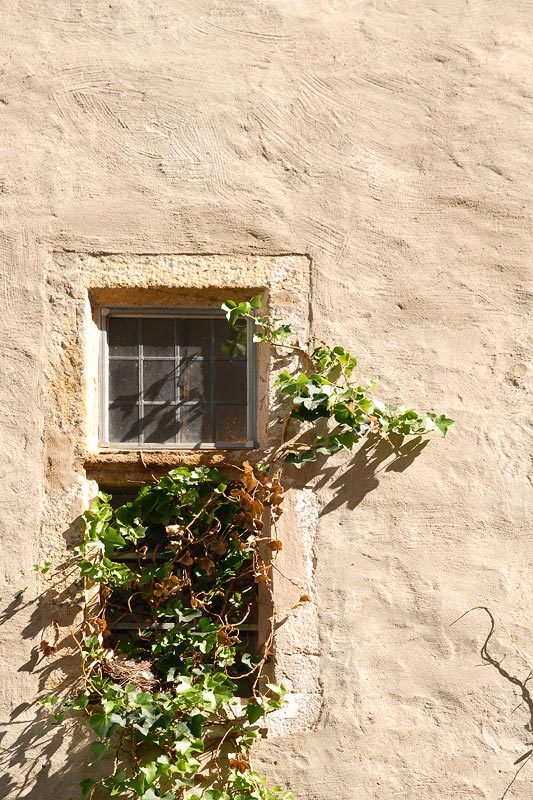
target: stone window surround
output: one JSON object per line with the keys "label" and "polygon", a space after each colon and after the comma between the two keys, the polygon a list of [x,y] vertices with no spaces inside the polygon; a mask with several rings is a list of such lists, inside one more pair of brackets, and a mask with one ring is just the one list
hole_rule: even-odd
{"label": "stone window surround", "polygon": [[[103,450],[98,449],[98,308],[105,306],[219,306],[224,299],[242,300],[259,293],[268,312],[290,323],[304,340],[309,334],[310,290],[310,258],[300,255],[259,256],[98,254],[53,252],[48,278],[50,362],[48,366],[49,406],[51,410],[45,432],[45,441],[55,443],[66,438],[70,441],[78,483],[63,490],[63,502],[72,508],[73,495],[78,495],[78,507],[85,508],[98,487],[138,486],[177,465],[239,463],[245,458],[258,460],[279,443],[284,418],[278,411],[275,389],[276,363],[269,359],[267,347],[258,347],[257,451]],[[271,734],[294,733],[315,727],[322,703],[318,670],[319,647],[315,601],[299,603],[300,594],[313,595],[313,542],[318,519],[318,502],[313,490],[294,487],[287,488],[285,510],[279,528],[285,547],[276,560],[280,571],[274,571],[275,641],[275,678],[288,687],[287,706],[270,719]],[[71,521],[66,505],[63,523],[61,511],[54,512],[54,525],[68,527]],[[48,505],[61,509],[57,490],[50,487]]]}

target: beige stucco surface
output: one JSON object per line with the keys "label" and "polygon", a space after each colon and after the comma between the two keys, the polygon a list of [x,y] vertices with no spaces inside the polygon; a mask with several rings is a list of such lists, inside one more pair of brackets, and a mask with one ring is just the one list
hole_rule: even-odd
{"label": "beige stucco surface", "polygon": [[[73,431],[81,421],[68,411],[71,375],[85,366],[64,346],[64,418],[57,418],[57,363],[62,344],[56,332],[81,324],[66,288],[73,277],[58,270],[62,255],[149,254],[307,255],[311,261],[311,323],[317,337],[346,345],[359,356],[362,374],[377,379],[386,397],[448,412],[458,424],[445,441],[433,441],[414,458],[359,452],[351,463],[338,460],[300,492],[299,523],[310,513],[310,496],[321,505],[318,526],[308,537],[317,620],[309,622],[312,667],[317,670],[322,702],[305,726],[263,741],[256,761],[269,776],[293,788],[297,800],[498,799],[514,775],[513,763],[530,749],[529,714],[518,687],[491,666],[478,666],[489,619],[479,610],[450,627],[459,614],[480,603],[490,605],[514,633],[520,649],[533,655],[530,603],[533,563],[530,521],[530,304],[533,167],[533,8],[530,2],[338,0],[83,0],[3,0],[0,81],[0,247],[2,456],[0,594],[0,720],[0,797],[75,800],[84,770],[80,735],[49,727],[33,703],[46,684],[62,678],[37,652],[41,631],[55,613],[64,624],[76,598],[63,595],[63,606],[50,611],[36,599],[41,587],[30,567],[46,554],[61,554],[74,533],[65,528],[81,511],[88,492]],[[527,678],[528,670],[502,632],[490,647],[511,677]],[[516,800],[532,796],[533,767],[527,764],[507,796]],[[12,602],[15,591],[28,586],[20,605]],[[307,655],[295,651],[296,673]]]}

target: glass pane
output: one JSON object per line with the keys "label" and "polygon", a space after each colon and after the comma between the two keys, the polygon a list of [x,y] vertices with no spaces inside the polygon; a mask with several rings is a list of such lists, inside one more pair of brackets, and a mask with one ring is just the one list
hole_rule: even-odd
{"label": "glass pane", "polygon": [[138,371],[138,366],[139,362],[136,360],[114,360],[109,362],[109,401],[120,401],[123,403],[133,403],[138,401],[139,390]]}
{"label": "glass pane", "polygon": [[208,319],[198,319],[191,318],[177,320],[177,340],[180,350],[180,358],[184,357],[188,358],[195,357],[209,358],[211,351],[211,325],[212,321]]}
{"label": "glass pane", "polygon": [[175,335],[175,322],[173,319],[153,317],[155,318],[144,318],[142,321],[142,330],[143,352],[144,357],[170,357],[174,356]]}
{"label": "glass pane", "polygon": [[245,403],[247,399],[247,383],[246,379],[247,369],[246,361],[232,362],[221,362],[219,361],[215,363],[215,398],[216,402],[224,402]]}
{"label": "glass pane", "polygon": [[215,358],[224,358],[241,359],[246,358],[247,334],[247,330],[246,323],[241,321],[235,327],[231,326],[227,320],[218,318],[215,322]]}
{"label": "glass pane", "polygon": [[144,441],[148,443],[174,443],[176,440],[177,424],[176,413],[176,406],[158,405],[145,404],[142,424],[144,428]]}
{"label": "glass pane", "polygon": [[247,406],[234,406],[216,405],[216,420],[217,442],[226,443],[243,443],[247,441]]}
{"label": "glass pane", "polygon": [[173,360],[165,361],[167,360],[149,361],[143,361],[143,377],[144,381],[143,388],[145,401],[175,401],[176,375],[175,364]]}
{"label": "glass pane", "polygon": [[138,335],[139,325],[137,319],[116,317],[110,317],[108,323],[108,343],[110,356],[138,356]]}
{"label": "glass pane", "polygon": [[213,438],[211,420],[210,406],[193,405],[191,406],[181,406],[179,410],[180,416],[180,440],[182,443],[195,444],[202,442],[212,442]]}
{"label": "glass pane", "polygon": [[139,407],[136,405],[123,405],[111,404],[109,410],[109,439],[111,443],[130,442],[138,443],[139,439]]}
{"label": "glass pane", "polygon": [[180,399],[185,402],[194,402],[209,401],[211,396],[211,370],[210,361],[201,360],[197,361],[185,361],[180,364]]}

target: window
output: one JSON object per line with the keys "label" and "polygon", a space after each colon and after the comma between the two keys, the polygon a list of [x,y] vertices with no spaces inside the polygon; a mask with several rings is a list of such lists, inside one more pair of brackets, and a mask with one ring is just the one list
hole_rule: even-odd
{"label": "window", "polygon": [[100,313],[102,322],[100,443],[102,447],[139,448],[238,448],[255,446],[255,400],[253,352],[251,324],[244,322],[240,327],[232,328],[220,311],[210,308],[179,309],[107,308]]}

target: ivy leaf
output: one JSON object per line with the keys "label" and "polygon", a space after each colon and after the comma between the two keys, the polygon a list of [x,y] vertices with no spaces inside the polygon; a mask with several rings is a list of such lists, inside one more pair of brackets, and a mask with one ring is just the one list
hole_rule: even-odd
{"label": "ivy leaf", "polygon": [[181,739],[183,740],[178,740],[174,742],[173,749],[182,756],[191,749],[192,743],[186,739]]}
{"label": "ivy leaf", "polygon": [[125,726],[127,721],[125,717],[116,713],[111,713],[109,716],[109,721],[111,725],[116,725]]}
{"label": "ivy leaf", "polygon": [[281,684],[267,683],[266,686],[271,692],[277,695],[282,697],[286,694],[286,690],[284,686]]}
{"label": "ivy leaf", "polygon": [[97,761],[101,759],[108,749],[108,743],[100,741],[96,741],[90,744],[90,749],[94,757]]}
{"label": "ivy leaf", "polygon": [[86,693],[80,693],[73,701],[71,707],[76,710],[81,710],[87,707],[89,699]]}
{"label": "ivy leaf", "polygon": [[139,768],[139,771],[145,776],[146,782],[149,785],[153,784],[158,774],[159,769],[157,762],[150,762],[145,765]]}
{"label": "ivy leaf", "polygon": [[221,305],[221,309],[225,312],[228,319],[229,319],[229,314],[232,310],[236,308],[236,303],[231,300],[227,300]]}
{"label": "ivy leaf", "polygon": [[201,714],[195,714],[190,717],[187,724],[190,731],[193,737],[200,739],[202,735],[202,726],[205,721],[208,718]]}
{"label": "ivy leaf", "polygon": [[351,450],[353,446],[358,439],[359,438],[356,431],[350,430],[339,434],[335,434],[333,438],[337,442],[343,447]]}
{"label": "ivy leaf", "polygon": [[158,715],[154,714],[151,710],[146,708],[141,708],[141,718],[138,722],[134,722],[133,726],[146,737],[153,725],[156,721],[158,719]]}
{"label": "ivy leaf", "polygon": [[259,309],[261,306],[261,297],[258,295],[252,297],[249,302],[250,306],[254,309]]}
{"label": "ivy leaf", "polygon": [[100,739],[105,739],[107,735],[110,725],[108,717],[104,715],[95,713],[90,716],[89,723],[91,727],[96,734]]}
{"label": "ivy leaf", "polygon": [[433,420],[435,426],[441,435],[445,437],[449,428],[454,424],[454,420],[446,417],[445,415],[427,415]]}
{"label": "ivy leaf", "polygon": [[245,711],[250,724],[253,724],[265,714],[265,709],[257,703],[248,703],[245,707]]}
{"label": "ivy leaf", "polygon": [[313,462],[317,460],[317,456],[315,451],[311,448],[305,450],[300,453],[289,452],[284,459],[286,463],[293,464],[296,468],[300,468],[309,462]]}
{"label": "ivy leaf", "polygon": [[342,445],[337,441],[336,437],[334,437],[327,439],[324,437],[318,437],[316,444],[316,452],[320,454],[326,455],[330,455],[337,452],[341,449]]}
{"label": "ivy leaf", "polygon": [[215,711],[217,707],[217,699],[213,691],[207,690],[202,692],[202,704],[206,710],[211,711]]}
{"label": "ivy leaf", "polygon": [[250,669],[252,669],[260,663],[262,659],[262,655],[254,656],[249,653],[243,653],[241,657],[241,662]]}
{"label": "ivy leaf", "polygon": [[[141,800],[161,800],[160,795],[156,794],[153,788],[148,788],[148,790],[142,794],[142,796],[138,799]],[[171,797],[175,797],[172,794]]]}
{"label": "ivy leaf", "polygon": [[90,778],[88,778],[81,781],[80,785],[82,792],[83,800],[89,800],[89,798],[95,785],[96,785],[96,781]]}
{"label": "ivy leaf", "polygon": [[58,700],[59,699],[57,695],[49,695],[45,697],[38,701],[38,704],[44,707],[52,706],[57,704]]}

